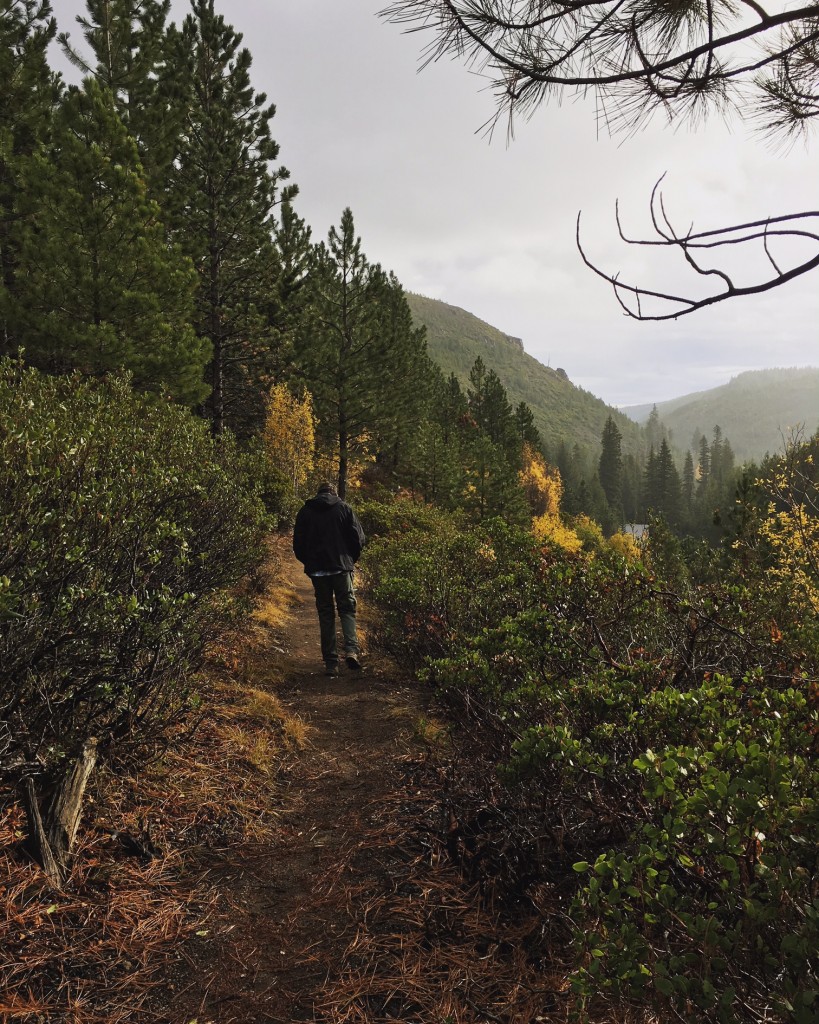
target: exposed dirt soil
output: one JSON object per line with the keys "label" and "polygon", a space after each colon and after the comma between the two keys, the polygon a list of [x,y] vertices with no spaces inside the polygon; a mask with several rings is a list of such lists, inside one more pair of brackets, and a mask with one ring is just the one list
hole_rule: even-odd
{"label": "exposed dirt soil", "polygon": [[[281,825],[273,844],[247,845],[231,851],[227,862],[213,862],[211,880],[222,897],[221,908],[190,952],[190,961],[169,983],[168,1020],[190,1022],[277,1022],[311,1020],[326,988],[329,969],[340,962],[350,939],[351,920],[345,905],[328,899],[328,882],[344,872],[351,848],[376,827],[381,804],[404,785],[405,762],[423,755],[425,746],[417,731],[424,729],[425,700],[417,685],[402,676],[394,662],[374,654],[365,655],[361,673],[342,666],[339,678],[325,676],[318,647],[318,625],[310,582],[282,543],[280,547],[285,584],[292,589],[290,613],[279,636],[272,635],[270,656],[278,661],[273,688],[285,711],[308,725],[305,750],[299,758],[290,760],[273,797]],[[376,856],[357,869],[356,884],[369,877],[374,890],[392,886]],[[366,643],[366,611],[360,618]]]}
{"label": "exposed dirt soil", "polygon": [[[250,685],[270,688],[292,722],[304,721],[309,728],[301,755],[286,759],[270,795],[270,811],[278,815],[278,826],[263,843],[243,842],[212,862],[209,878],[217,909],[185,945],[184,962],[167,980],[162,1001],[153,1000],[155,1019],[180,1024],[282,1024],[304,1020],[323,1024],[527,1024],[569,1020],[569,933],[565,911],[571,890],[560,879],[519,887],[506,885],[505,836],[499,825],[490,837],[482,824],[481,795],[453,766],[476,761],[467,744],[466,757],[456,755],[452,731],[437,719],[428,694],[390,659],[366,650],[367,608],[360,617],[365,639],[364,671],[326,678],[319,656],[318,627],[311,586],[282,540],[278,547],[290,613],[274,619],[266,652],[260,647],[243,670]],[[594,1020],[637,1020],[627,1014],[602,1014]]]}

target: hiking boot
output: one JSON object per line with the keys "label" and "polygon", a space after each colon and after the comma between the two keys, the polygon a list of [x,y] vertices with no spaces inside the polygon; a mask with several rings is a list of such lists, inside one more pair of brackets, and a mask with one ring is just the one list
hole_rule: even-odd
{"label": "hiking boot", "polygon": [[325,675],[331,677],[338,677],[340,673],[338,663],[326,663],[325,668]]}
{"label": "hiking boot", "polygon": [[345,661],[348,668],[355,671],[360,671],[362,667],[357,653],[351,652],[345,655]]}

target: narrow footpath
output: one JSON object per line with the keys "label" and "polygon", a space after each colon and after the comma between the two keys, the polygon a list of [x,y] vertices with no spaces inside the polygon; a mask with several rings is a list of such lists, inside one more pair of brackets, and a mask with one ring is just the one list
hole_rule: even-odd
{"label": "narrow footpath", "polygon": [[454,749],[461,741],[437,720],[422,686],[406,677],[392,660],[368,649],[366,600],[360,618],[364,640],[364,671],[326,678],[319,656],[318,627],[311,586],[282,539],[277,546],[289,612],[283,625],[270,631],[268,648],[248,668],[251,685],[264,686],[280,700],[286,715],[296,716],[309,727],[303,752],[285,759],[270,792],[270,812],[278,817],[272,842],[235,847],[215,862],[208,877],[216,895],[208,926],[198,931],[180,971],[166,984],[166,1009],[154,1015],[163,1024],[283,1024],[307,1020],[320,1024],[561,1024],[569,1019],[568,938],[560,886],[511,891],[503,884],[504,838],[502,826],[492,837],[484,833],[485,822],[495,817],[457,769],[465,754]]}
{"label": "narrow footpath", "polygon": [[417,727],[425,711],[418,687],[400,676],[393,661],[366,651],[366,609],[360,617],[365,648],[364,671],[354,672],[342,665],[339,678],[325,677],[318,646],[318,625],[311,585],[285,543],[278,544],[283,585],[291,590],[289,617],[270,655],[279,661],[281,682],[273,689],[287,713],[301,719],[308,727],[305,751],[291,762],[273,789],[281,827],[272,846],[233,850],[229,863],[213,869],[222,908],[209,939],[196,954],[180,998],[172,1000],[169,1018],[175,1022],[265,1024],[316,1019],[316,1008],[326,994],[328,975],[337,966],[355,928],[349,912],[344,872],[355,872],[357,887],[379,889],[391,886],[379,862],[362,863],[357,851],[363,837],[371,833],[385,801],[401,784],[406,761],[418,758]]}

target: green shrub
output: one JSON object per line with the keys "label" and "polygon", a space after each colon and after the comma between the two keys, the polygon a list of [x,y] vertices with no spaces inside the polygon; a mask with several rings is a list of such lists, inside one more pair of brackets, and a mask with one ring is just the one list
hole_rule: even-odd
{"label": "green shrub", "polygon": [[[425,674],[469,728],[481,766],[469,785],[483,793],[484,804],[502,809],[501,862],[510,865],[509,886],[520,884],[511,865],[527,863],[530,880],[573,885],[577,996],[581,1002],[602,992],[651,1005],[682,1020],[735,1022],[765,1019],[805,1024],[817,1020],[819,955],[819,697],[816,616],[788,609],[789,585],[740,549],[712,561],[707,581],[691,582],[680,554],[666,542],[646,566],[614,557],[567,558],[555,551],[540,551],[526,535],[497,522],[469,532],[453,527],[434,537],[413,530],[380,540],[368,556],[375,597],[383,606],[383,628],[393,649],[410,648],[426,663]],[[495,775],[482,768],[494,761]]]}
{"label": "green shrub", "polygon": [[50,378],[6,361],[0,364],[0,628],[0,771],[8,780],[33,779],[42,798],[58,785],[90,736],[98,739],[100,755],[150,742],[181,712],[186,672],[196,663],[207,635],[226,608],[223,593],[257,561],[265,522],[260,499],[243,485],[248,475],[232,438],[211,439],[204,424],[172,404],[134,395],[125,379],[99,383],[77,377]]}

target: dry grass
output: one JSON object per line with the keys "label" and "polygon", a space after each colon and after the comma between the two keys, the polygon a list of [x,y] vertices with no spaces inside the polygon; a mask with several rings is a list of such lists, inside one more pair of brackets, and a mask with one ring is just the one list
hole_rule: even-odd
{"label": "dry grass", "polygon": [[[26,858],[21,846],[23,815],[12,794],[0,792],[0,1021],[52,1024],[140,1024],[159,1020],[151,1008],[155,991],[174,960],[185,958],[207,928],[217,899],[205,866],[245,842],[269,842],[278,829],[276,779],[307,740],[307,725],[285,713],[276,696],[265,688],[273,680],[279,636],[292,597],[276,590],[263,602],[262,613],[212,647],[209,666],[197,686],[204,711],[193,734],[181,730],[163,757],[133,776],[116,767],[98,771],[89,795],[85,823],[69,880],[61,892],[53,890],[38,867]],[[151,842],[160,854],[142,861],[127,853],[118,835]]]}
{"label": "dry grass", "polygon": [[21,822],[20,809],[7,804],[0,817],[0,876],[5,880],[0,889],[0,1018],[4,1021],[68,1022],[78,1024],[145,1020],[142,1011],[170,954],[187,942],[208,913],[213,898],[205,885],[183,880],[180,855],[172,853],[143,865],[124,857],[121,847],[109,834],[87,832],[64,891],[53,891],[38,868],[21,858],[18,844]]}
{"label": "dry grass", "polygon": [[417,739],[432,748],[439,748],[446,745],[450,736],[450,726],[432,717],[422,716],[416,718],[414,722],[414,734]]}
{"label": "dry grass", "polygon": [[301,603],[301,599],[291,587],[281,586],[265,594],[254,609],[253,616],[255,620],[270,629],[277,630],[282,628],[287,623],[293,608]]}

